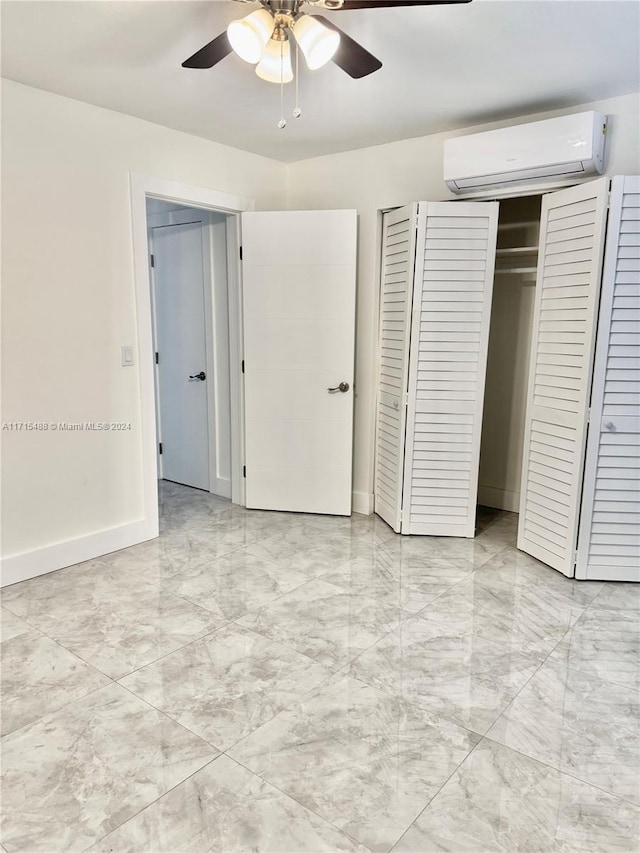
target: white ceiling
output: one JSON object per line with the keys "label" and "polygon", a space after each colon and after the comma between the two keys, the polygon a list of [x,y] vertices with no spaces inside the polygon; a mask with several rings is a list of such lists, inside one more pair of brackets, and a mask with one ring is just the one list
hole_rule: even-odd
{"label": "white ceiling", "polygon": [[574,105],[640,90],[640,1],[628,0],[477,0],[467,5],[325,13],[384,62],[384,69],[362,80],[353,80],[334,65],[301,75],[302,119],[290,118],[295,99],[292,85],[285,87],[288,128],[278,131],[279,87],[259,80],[251,67],[232,54],[211,70],[185,70],[180,63],[223,30],[231,19],[247,14],[254,7],[223,0],[116,0],[58,0],[2,0],[2,70],[5,77],[243,149],[289,161]]}

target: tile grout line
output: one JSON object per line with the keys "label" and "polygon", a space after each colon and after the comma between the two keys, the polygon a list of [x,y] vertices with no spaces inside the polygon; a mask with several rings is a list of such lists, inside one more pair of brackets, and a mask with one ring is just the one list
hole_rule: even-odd
{"label": "tile grout line", "polygon": [[[440,719],[445,720],[481,738],[486,737],[488,732],[498,721],[513,703],[522,690],[526,687],[557,648],[564,640],[572,627],[571,625],[536,667],[534,671],[521,686],[504,708],[482,733],[463,725],[451,717],[435,712],[409,697],[402,696],[400,697],[389,689],[365,681],[362,676],[349,673],[344,673],[366,685],[379,691],[392,698],[401,700],[412,706],[427,712]],[[383,637],[376,641],[368,648],[335,672],[341,673],[376,645],[399,630],[409,620],[407,619]],[[485,640],[485,642],[510,650],[508,644],[494,640]],[[460,636],[478,636],[468,632]],[[422,609],[427,609],[430,605]]]}
{"label": "tile grout line", "polygon": [[[213,634],[232,623],[226,622],[221,625],[204,634],[189,641],[175,649],[164,653],[150,661],[144,663],[132,670],[116,676],[113,676],[105,672],[90,661],[85,659],[76,651],[69,648],[60,640],[50,635],[36,625],[28,622],[30,629],[38,632],[77,658],[85,664],[113,682],[118,683],[122,679],[151,665],[157,663],[172,654],[192,644]],[[12,614],[26,622],[28,621],[17,614]],[[204,611],[205,608],[195,605],[195,606]],[[190,605],[194,602],[187,601]]]}
{"label": "tile grout line", "polygon": [[388,691],[383,688],[365,681],[359,675],[344,674],[366,687],[377,691],[381,693],[386,697],[395,701],[409,706],[414,709],[430,716],[435,720],[452,725],[475,737],[482,739],[484,735],[462,724],[455,719],[445,714],[441,714],[440,711],[434,711],[404,696],[399,696]]}
{"label": "tile grout line", "polygon": [[189,641],[183,645],[173,650],[169,651],[150,661],[144,663],[134,669],[114,678],[114,682],[120,684],[122,680],[151,666],[159,663],[168,657],[181,651],[201,641],[211,637],[218,632],[232,624],[231,622],[226,622],[221,625],[204,634]]}
{"label": "tile grout line", "polygon": [[119,684],[117,681],[116,684],[130,695],[151,709],[155,711],[171,723],[178,726],[193,737],[197,738],[205,745],[213,749],[219,754],[214,757],[219,757],[224,751],[208,741],[200,735],[193,731],[182,723],[172,717],[160,708],[158,708],[149,701],[131,690],[125,685]]}
{"label": "tile grout line", "polygon": [[418,815],[414,819],[401,835],[394,843],[388,853],[392,853],[395,849],[427,810],[444,788],[459,771],[465,763],[480,745],[484,739],[481,735],[479,740],[470,750],[425,805]]}
{"label": "tile grout line", "polygon": [[[621,801],[640,809],[640,805],[621,796],[598,786],[590,782],[551,764],[527,754],[516,748],[500,742],[491,737],[490,731],[512,706],[520,694],[530,683],[549,660],[554,653],[585,614],[602,590],[600,590],[588,605],[583,608],[583,612],[573,625],[569,626],[566,631],[546,657],[522,686],[482,736],[482,738],[490,741],[500,746],[511,750],[529,759],[537,762],[559,773],[563,774],[612,796]],[[582,670],[573,667],[567,663],[566,668],[577,673],[584,674]]]}
{"label": "tile grout line", "polygon": [[[402,607],[401,603],[389,605],[397,608],[402,612],[409,614],[402,621],[406,621],[410,618],[416,617],[440,598],[449,592],[456,586],[466,580],[472,574],[473,570],[472,568],[468,575],[456,581],[449,587],[441,592],[425,605],[418,610],[414,612],[409,611]],[[360,595],[363,597],[383,603],[383,596],[374,596],[368,593],[355,592],[349,587],[333,580],[327,580],[324,575],[335,569],[328,569],[327,572],[322,575],[317,576],[317,578],[348,592],[353,595]],[[336,571],[354,561],[347,561],[334,570]],[[454,567],[451,567],[454,571]]]}
{"label": "tile grout line", "polygon": [[[87,666],[102,677],[108,679],[112,684],[116,682],[112,677],[100,670],[71,649],[69,649],[57,640],[49,635],[38,627],[30,624],[23,620],[29,626],[29,631],[9,639],[20,639],[21,637],[28,636],[29,632],[33,632],[48,640],[79,661],[85,666]],[[48,711],[38,717],[11,730],[2,735],[1,740],[15,732],[19,731],[27,726],[37,723],[45,717],[58,711],[68,707],[82,700],[96,692],[110,686],[109,684],[102,684],[73,699],[65,702],[52,711]],[[2,641],[2,643],[9,642],[10,640]]]}
{"label": "tile grout line", "polygon": [[[225,627],[231,624],[237,624],[237,620],[253,612],[251,609],[241,615],[225,622],[221,625],[204,634],[189,641],[183,645],[173,650],[169,651],[150,661],[146,662],[135,669],[115,677],[104,672],[90,662],[81,657],[78,653],[71,650],[60,641],[45,632],[26,618],[12,611],[4,604],[0,605],[8,610],[17,618],[25,622],[31,630],[35,630],[54,642],[66,651],[81,660],[86,665],[90,666],[102,675],[108,678],[115,683],[120,683],[120,680],[153,664],[157,663],[170,655],[175,653],[189,646],[198,641],[210,636]],[[201,605],[186,597],[171,591],[161,589],[153,582],[141,576],[140,580],[151,587],[155,590],[168,594],[198,608],[214,615],[214,613]],[[280,598],[288,593],[303,586],[311,580],[316,578],[306,579],[302,584],[285,592],[277,597]],[[229,552],[219,558],[223,558],[229,554],[241,550],[246,546],[241,546],[235,550],[237,551]],[[255,610],[266,605],[260,605],[253,610]],[[104,564],[114,568],[114,567],[105,562]],[[200,567],[205,564],[197,564]],[[276,567],[278,564],[272,563]],[[83,564],[73,564],[77,566]],[[267,559],[266,562],[271,562]]]}
{"label": "tile grout line", "polygon": [[525,681],[505,707],[491,724],[483,735],[483,737],[487,737],[489,732],[511,707],[521,693],[529,684],[548,661],[551,656],[565,639],[568,633],[572,630],[573,626],[569,626],[566,631],[536,668],[529,678]]}
{"label": "tile grout line", "polygon": [[[321,821],[329,826],[332,826],[341,836],[351,840],[355,843],[365,845],[364,844],[346,833],[342,829],[326,819],[326,818],[316,812],[286,792],[279,788],[271,782],[253,771],[231,756],[227,754],[229,749],[230,750],[240,742],[250,735],[257,731],[281,713],[314,691],[320,688],[333,678],[341,670],[335,671],[327,670],[327,677],[321,682],[299,696],[286,706],[281,709],[268,720],[267,720],[256,729],[249,733],[249,735],[245,735],[233,744],[228,747],[224,750],[220,750],[220,754],[194,773],[192,776],[216,760],[222,755],[226,755],[230,760],[234,761],[252,775],[260,779],[266,784],[279,791],[282,795],[287,797],[296,802],[309,813],[314,815]],[[253,629],[243,625],[238,625],[238,620],[252,612],[253,611],[247,611],[247,613],[243,614],[230,622],[223,625],[206,635],[207,637],[211,636],[223,628],[231,624],[237,624],[239,628],[250,631],[252,633],[270,642],[275,642],[284,647],[289,649],[299,655],[306,657],[311,662],[315,663],[317,666],[320,662],[301,652],[289,645],[278,640],[274,640]],[[315,580],[319,579],[317,575],[316,577],[307,578],[304,582],[288,591],[283,593],[275,599],[263,606],[269,606],[273,603],[289,593],[302,587]],[[188,645],[191,645],[201,639],[205,639],[205,637],[201,637],[170,653],[160,658],[153,662],[156,663],[161,660],[170,655],[180,651]],[[170,717],[162,711],[146,700],[141,700],[158,712],[169,718],[172,722],[176,723],[177,721]],[[166,790],[166,792],[151,803],[150,803],[140,810],[137,814],[139,814],[143,811],[148,808],[164,796],[170,792]],[[142,698],[136,694],[124,685],[120,684],[120,682],[116,681],[119,685],[125,689],[138,699]],[[201,737],[187,727],[182,725],[181,723],[177,723],[197,737]],[[122,826],[137,815],[134,815],[119,825]],[[120,827],[115,827],[112,831],[101,838],[106,838],[111,832]],[[174,788],[186,781],[191,776],[179,783]],[[151,664],[146,664],[138,669],[142,669]],[[213,748],[218,749],[215,745],[209,743]],[[121,676],[121,678],[125,678],[127,676]],[[344,665],[347,666],[349,662]],[[203,742],[207,743],[209,742],[205,741]]]}
{"label": "tile grout line", "polygon": [[[357,676],[352,676],[348,671],[352,664],[376,645],[401,628],[409,620],[418,617],[431,607],[439,599],[476,572],[481,570],[491,560],[509,550],[511,546],[506,545],[497,554],[490,557],[478,566],[472,566],[470,575],[457,581],[450,587],[442,592],[420,610],[415,613],[409,613],[399,621],[395,627],[377,639],[369,646],[335,670],[327,669],[326,678],[301,694],[260,725],[257,729],[244,736],[230,746],[223,750],[212,744],[183,724],[122,684],[118,679],[123,679],[150,666],[158,664],[167,657],[175,654],[200,641],[204,641],[232,625],[256,635],[269,642],[274,642],[317,665],[322,663],[309,655],[280,640],[274,640],[252,628],[239,624],[239,620],[263,607],[267,608],[272,606],[276,601],[316,580],[324,580],[323,575],[331,571],[331,567],[322,574],[309,577],[300,584],[282,593],[274,599],[224,623],[199,637],[193,639],[181,646],[158,657],[153,660],[143,664],[130,672],[115,678],[106,674],[74,652],[36,626],[24,620],[30,631],[34,631],[50,640],[70,654],[77,658],[85,664],[98,672],[112,683],[117,684],[125,689],[138,700],[183,729],[214,749],[219,753],[191,774],[163,793],[150,803],[144,806],[136,813],[103,836],[98,841],[108,837],[112,833],[144,811],[209,765],[213,763],[222,755],[226,755],[241,741],[259,731],[262,727],[267,725],[275,718],[306,698],[315,691],[322,690],[333,678],[348,677],[353,678],[360,683],[390,696],[397,701],[407,702],[407,704],[413,705],[436,719],[448,720],[410,701],[396,695],[386,693],[384,689],[369,684]],[[582,607],[582,611],[574,624],[569,626],[561,637],[518,690],[503,710],[489,726],[484,734],[468,730],[479,739],[439,788],[433,796],[394,844],[393,849],[411,828],[455,775],[459,772],[464,763],[483,741],[496,744],[500,747],[515,752],[556,772],[574,779],[579,782],[601,791],[625,803],[629,801],[590,783],[562,770],[523,753],[518,750],[494,740],[488,735],[489,731],[508,710],[520,694],[538,673],[565,640],[578,623],[582,620],[602,592],[601,588],[586,606]],[[259,779],[295,802],[311,814],[315,814],[323,823],[334,827],[345,839],[350,837],[347,833],[303,803],[265,778],[246,767],[229,754],[228,758],[240,766],[253,776]],[[383,602],[379,599],[366,593],[362,594],[351,591],[348,587],[343,587],[338,583],[331,581],[323,581],[343,590],[347,594],[365,598],[379,604]],[[230,555],[259,544],[262,540],[258,539],[253,543],[238,547],[224,554],[217,555],[214,560],[223,559]],[[51,714],[81,700],[110,685],[106,684],[91,691],[84,696],[67,703]],[[204,611],[208,609],[190,599],[173,592],[168,591],[171,596],[182,599],[192,605]],[[299,520],[292,524],[290,529],[297,529],[304,524],[304,518],[302,515]],[[164,592],[165,590],[143,577],[143,581]],[[17,614],[3,604],[7,611],[19,619],[24,618]],[[233,511],[231,506],[219,514],[225,514]],[[384,548],[384,543],[373,546],[376,550]],[[461,729],[467,728],[454,721],[449,720]],[[402,608],[398,605],[398,613],[402,614]],[[271,558],[264,558],[266,562],[271,562]],[[631,801],[630,805],[637,808],[636,804]],[[204,566],[206,561],[197,565]],[[390,540],[387,544],[390,552]],[[353,839],[357,843],[363,843]],[[177,571],[176,576],[181,573]],[[318,531],[319,536],[322,531]],[[570,669],[575,669],[568,665]]]}
{"label": "tile grout line", "polygon": [[[603,590],[600,590],[585,608],[573,625],[570,626],[565,634],[554,649],[551,654],[557,650],[558,646],[567,640],[568,636],[583,620],[587,615],[590,610],[597,612],[615,614],[622,612],[626,614],[629,611],[620,611],[615,609],[610,611],[604,608],[594,607],[597,598]],[[624,689],[633,690],[634,688],[625,683],[621,680],[614,680],[606,675],[598,674],[598,678],[608,683],[613,684]],[[567,660],[565,666],[572,671],[584,675],[593,675],[588,670],[573,664]],[[640,619],[640,614],[637,615],[636,622]]]}
{"label": "tile grout line", "polygon": [[94,688],[81,696],[69,701],[54,709],[46,712],[39,717],[29,721],[2,735],[0,739],[0,744],[15,734],[31,726],[36,725],[47,717],[52,716],[60,712],[70,708],[76,704],[85,700],[89,697],[116,684],[112,681],[110,684],[104,684]]}
{"label": "tile grout line", "polygon": [[499,747],[510,751],[528,760],[545,767],[562,776],[568,777],[595,790],[597,790],[613,798],[622,803],[628,804],[638,812],[638,816],[640,819],[640,801],[636,802],[599,786],[590,781],[584,779],[560,767],[555,766],[537,757],[530,755],[511,745],[504,744],[494,739],[488,734],[482,736],[482,741],[487,741]]}
{"label": "tile grout line", "polygon": [[[137,693],[126,685],[115,682],[154,709],[196,736],[215,749],[221,754],[225,754],[243,740],[258,731],[282,713],[313,692],[323,687],[336,674],[327,668],[327,675],[319,682],[294,698],[256,728],[243,735],[231,744],[225,748],[219,746],[174,717],[166,711],[157,707],[149,700]],[[290,647],[279,644],[288,650],[295,652],[299,655],[304,656]],[[277,642],[256,634],[261,639],[275,643]],[[308,658],[310,662],[321,666],[317,661]],[[241,629],[251,631],[243,626],[237,626]],[[230,624],[222,627],[228,627]]]}
{"label": "tile grout line", "polygon": [[314,815],[328,825],[331,826],[343,836],[354,843],[362,846],[374,853],[373,848],[351,835],[332,821],[320,814],[314,809],[310,808],[307,804],[303,803],[298,797],[280,787],[256,771],[252,770],[232,755],[228,755],[223,753],[231,760],[282,794],[295,802],[307,811]]}
{"label": "tile grout line", "polygon": [[111,829],[105,834],[94,840],[89,847],[83,849],[89,853],[94,846],[108,838],[113,833],[125,826],[128,823],[136,818],[145,811],[154,805],[181,785],[185,783],[198,773],[211,765],[221,757],[224,753],[220,753],[194,771],[188,776],[165,791],[152,801],[141,808],[134,814],[127,818],[121,823]]}
{"label": "tile grout line", "polygon": [[[326,666],[328,665],[305,653],[300,651],[288,642],[279,639],[275,640],[262,633],[255,628],[243,625],[240,624],[239,620],[245,617],[241,616],[235,621],[238,626],[249,630],[263,638],[280,644],[306,657],[317,664]],[[366,649],[359,651],[355,657],[347,661],[336,669],[331,671],[334,675],[341,672],[354,661],[367,651],[368,651],[379,642],[384,639],[395,631],[412,616],[411,615],[399,621],[397,625],[389,631],[373,641]],[[314,578],[295,588],[297,590],[314,580],[318,580],[320,578]],[[373,599],[368,600],[377,602],[377,601]],[[342,589],[341,587],[337,587],[338,589]],[[282,597],[288,593],[284,593]],[[249,613],[244,615],[251,615]]]}

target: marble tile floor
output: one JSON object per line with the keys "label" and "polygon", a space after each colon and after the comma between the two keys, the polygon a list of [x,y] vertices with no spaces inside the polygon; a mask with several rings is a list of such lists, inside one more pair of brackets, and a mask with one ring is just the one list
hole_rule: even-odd
{"label": "marble tile floor", "polygon": [[0,600],[2,705],[1,851],[23,853],[93,850],[102,853],[377,853],[581,851],[635,853],[640,849],[640,585],[571,581],[515,549],[516,516],[480,508],[475,540],[396,536],[378,517],[337,518],[242,510],[208,494],[169,483],[160,484],[161,536],[156,540],[4,589]]}

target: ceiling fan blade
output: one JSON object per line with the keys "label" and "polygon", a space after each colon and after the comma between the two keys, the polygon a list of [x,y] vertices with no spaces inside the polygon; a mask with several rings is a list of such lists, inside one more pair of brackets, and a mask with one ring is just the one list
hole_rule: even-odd
{"label": "ceiling fan blade", "polygon": [[211,68],[233,51],[226,32],[224,32],[206,45],[182,63],[182,67],[188,68],[203,69]]}
{"label": "ceiling fan blade", "polygon": [[440,5],[468,3],[473,0],[344,0],[344,4],[334,11],[341,11],[378,8]]}
{"label": "ceiling fan blade", "polygon": [[382,62],[374,56],[357,42],[341,30],[331,21],[321,16],[313,15],[314,18],[330,29],[339,33],[341,37],[339,47],[332,59],[333,62],[354,79],[360,79],[373,73],[382,67]]}

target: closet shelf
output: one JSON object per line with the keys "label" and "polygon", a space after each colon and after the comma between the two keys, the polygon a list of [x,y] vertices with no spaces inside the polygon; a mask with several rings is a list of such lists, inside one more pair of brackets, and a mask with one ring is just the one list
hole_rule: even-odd
{"label": "closet shelf", "polygon": [[516,222],[504,223],[498,223],[498,229],[500,231],[514,230],[521,229],[527,227],[539,227],[539,218],[538,220],[520,221]]}
{"label": "closet shelf", "polygon": [[507,257],[538,254],[538,246],[524,246],[526,247],[504,248],[498,248],[496,251],[496,257]]}
{"label": "closet shelf", "polygon": [[537,274],[537,267],[533,266],[531,267],[504,267],[496,268],[495,271],[496,274]]}

